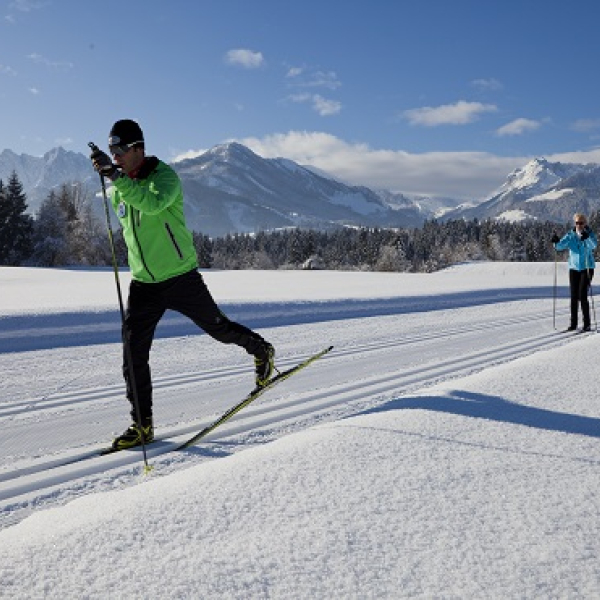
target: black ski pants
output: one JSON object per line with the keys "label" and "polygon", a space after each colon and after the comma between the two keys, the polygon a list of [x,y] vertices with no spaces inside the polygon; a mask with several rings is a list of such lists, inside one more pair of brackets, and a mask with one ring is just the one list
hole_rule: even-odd
{"label": "black ski pants", "polygon": [[255,354],[264,341],[262,337],[246,327],[230,320],[221,312],[212,297],[200,273],[194,270],[183,275],[158,283],[145,283],[133,280],[130,286],[123,330],[123,370],[127,391],[127,397],[131,404],[131,414],[134,421],[138,421],[136,414],[132,380],[127,353],[127,342],[129,346],[133,375],[142,421],[152,418],[152,386],[149,356],[156,327],[167,309],[176,311],[186,316],[213,338],[223,343],[239,345],[250,354]]}
{"label": "black ski pants", "polygon": [[581,271],[570,269],[569,274],[571,305],[571,319],[570,326],[576,329],[578,321],[578,314],[579,304],[581,304],[581,308],[583,319],[583,327],[590,327],[591,323],[590,314],[590,310],[588,298],[588,290],[594,274],[594,269],[590,269]]}

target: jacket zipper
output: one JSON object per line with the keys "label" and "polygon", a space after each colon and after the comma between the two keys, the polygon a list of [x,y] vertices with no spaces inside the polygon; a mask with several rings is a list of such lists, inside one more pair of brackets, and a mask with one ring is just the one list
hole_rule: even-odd
{"label": "jacket zipper", "polygon": [[165,227],[173,245],[180,259],[184,259],[183,254],[172,231],[168,222],[165,222]]}
{"label": "jacket zipper", "polygon": [[[155,281],[155,277],[148,267],[144,255],[141,244],[140,245],[139,239],[137,235],[136,220],[136,212],[139,220],[139,211],[135,211],[132,207],[132,228],[133,232],[140,255],[141,260],[144,267],[147,272],[153,281]],[[138,225],[140,224],[138,220]]]}

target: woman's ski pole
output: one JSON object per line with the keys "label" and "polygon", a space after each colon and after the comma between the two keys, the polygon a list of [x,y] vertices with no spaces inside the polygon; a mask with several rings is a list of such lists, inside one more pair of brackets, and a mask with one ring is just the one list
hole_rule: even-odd
{"label": "woman's ski pole", "polygon": [[585,262],[587,282],[587,288],[586,292],[590,297],[590,303],[591,303],[594,320],[594,329],[597,333],[597,328],[596,313],[595,309],[591,282],[593,274],[591,272],[589,265],[589,257],[588,250],[585,246],[585,242],[582,241],[584,248]]}
{"label": "woman's ski pole", "polygon": [[593,293],[592,288],[592,275],[590,271],[587,252],[586,253],[586,271],[588,283],[588,288],[594,321],[594,329],[597,334],[597,330],[598,332],[597,324]]}
{"label": "woman's ski pole", "polygon": [[555,249],[554,256],[554,270],[553,293],[553,327],[556,331],[556,312],[557,290],[557,253]]}
{"label": "woman's ski pole", "polygon": [[597,334],[598,331],[597,322],[594,301],[593,293],[592,289],[591,278],[589,281],[589,292],[594,320],[594,329]]}

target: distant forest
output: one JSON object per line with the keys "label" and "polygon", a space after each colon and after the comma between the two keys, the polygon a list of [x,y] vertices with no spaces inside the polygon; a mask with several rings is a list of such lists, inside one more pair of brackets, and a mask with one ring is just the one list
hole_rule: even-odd
{"label": "distant forest", "polygon": [[[235,269],[317,269],[410,272],[432,272],[460,262],[478,260],[532,262],[555,260],[555,252],[550,240],[554,231],[562,235],[571,224],[566,223],[562,226],[552,222],[527,221],[519,224],[493,220],[477,221],[455,220],[444,222],[430,220],[418,228],[395,229],[342,227],[328,231],[293,229],[252,234],[238,234],[212,239],[199,232],[193,233],[201,268]],[[27,200],[17,174],[13,172],[5,186],[0,179],[0,265],[54,267],[79,266],[108,266],[112,264],[112,253],[108,239],[106,224],[93,209],[93,203],[102,201],[91,197],[81,183],[70,183],[49,194],[34,217],[27,214]],[[120,267],[126,265],[126,249],[120,232],[117,228],[114,232],[115,254]],[[589,215],[590,227],[598,232],[600,224],[600,212]],[[564,252],[557,259],[565,260]]]}

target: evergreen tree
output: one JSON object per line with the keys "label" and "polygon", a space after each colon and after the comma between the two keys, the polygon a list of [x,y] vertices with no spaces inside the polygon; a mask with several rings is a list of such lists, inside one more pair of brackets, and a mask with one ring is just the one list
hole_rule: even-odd
{"label": "evergreen tree", "polygon": [[62,184],[58,197],[58,201],[65,219],[68,233],[69,251],[68,264],[83,265],[98,265],[107,264],[110,259],[110,253],[103,228],[100,221],[93,212],[88,193],[85,187],[79,182]]}
{"label": "evergreen tree", "polygon": [[[101,222],[94,213],[85,188],[79,183],[63,184],[57,194],[53,190],[42,203],[35,222],[34,235],[34,250],[32,258],[34,263],[43,266],[84,265],[104,265],[111,264],[112,258],[106,234]],[[123,257],[117,252],[118,259]]]}
{"label": "evergreen tree", "polygon": [[193,236],[194,245],[196,249],[200,268],[210,268],[213,266],[212,243],[209,237],[194,231]]}
{"label": "evergreen tree", "polygon": [[[441,223],[434,220],[425,222],[421,228],[401,229],[341,228],[324,231],[293,229],[269,233],[263,232],[256,235],[235,235],[211,240],[213,267],[228,269],[269,268],[308,268],[316,266],[324,269],[409,271],[414,272],[431,272],[460,262],[477,260],[540,261],[553,261],[555,252],[550,241],[553,231],[563,229],[552,222],[531,221],[515,223],[490,219],[482,222],[475,219],[471,221],[458,220]],[[600,215],[592,213],[589,221],[596,232],[600,227]]]}
{"label": "evergreen tree", "polygon": [[34,265],[52,267],[68,264],[69,246],[67,220],[57,195],[52,191],[40,206],[34,225],[34,246],[32,258]]}
{"label": "evergreen tree", "polygon": [[9,179],[8,184],[5,188],[0,181],[0,264],[9,265],[19,265],[30,256],[32,249],[33,221],[31,216],[26,214],[27,206],[26,196],[23,192],[23,187],[14,170]]}

